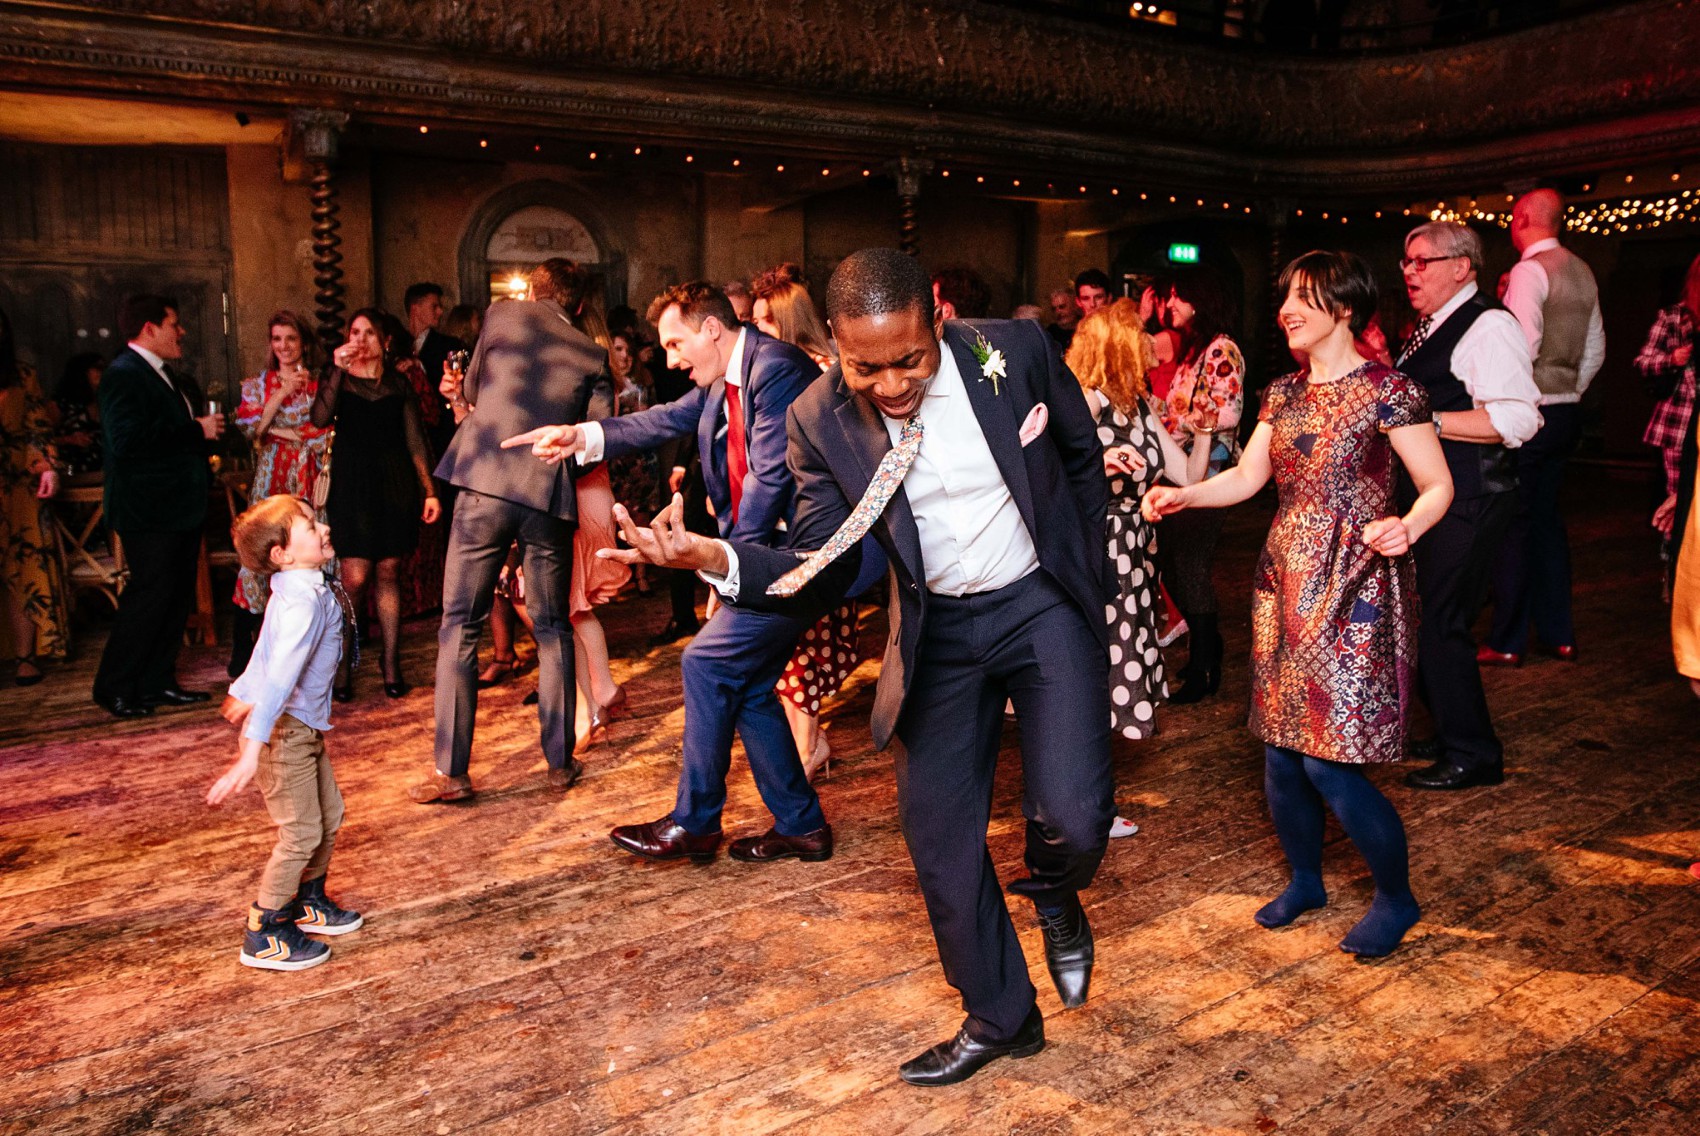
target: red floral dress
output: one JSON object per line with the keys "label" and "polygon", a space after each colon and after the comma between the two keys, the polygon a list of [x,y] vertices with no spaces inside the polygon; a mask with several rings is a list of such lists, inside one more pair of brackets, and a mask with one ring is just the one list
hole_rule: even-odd
{"label": "red floral dress", "polygon": [[[249,499],[254,503],[276,494],[289,494],[312,500],[315,481],[328,458],[332,429],[312,425],[311,410],[318,383],[310,377],[299,390],[282,403],[264,436],[257,433],[264,406],[280,387],[283,379],[278,372],[267,370],[242,382],[240,400],[235,415],[237,426],[255,447],[255,464]],[[233,601],[254,615],[263,614],[269,587],[260,577],[244,568],[238,572]],[[298,435],[299,441],[283,438],[271,432],[271,428],[285,428]]]}
{"label": "red floral dress", "polygon": [[1393,501],[1398,461],[1387,431],[1432,420],[1427,394],[1420,385],[1381,363],[1368,362],[1334,382],[1313,385],[1303,373],[1277,380],[1267,389],[1259,419],[1272,427],[1270,458],[1280,500],[1254,575],[1251,731],[1265,742],[1335,763],[1400,761],[1415,673],[1419,608],[1412,556],[1383,557],[1361,539],[1366,524],[1398,511]]}

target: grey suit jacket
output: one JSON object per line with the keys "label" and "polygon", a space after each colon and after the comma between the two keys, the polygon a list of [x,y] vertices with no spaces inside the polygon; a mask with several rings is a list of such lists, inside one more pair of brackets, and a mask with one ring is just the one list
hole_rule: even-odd
{"label": "grey suit jacket", "polygon": [[490,306],[462,390],[476,410],[460,425],[436,470],[436,477],[455,486],[510,501],[569,521],[578,519],[571,461],[552,466],[538,461],[527,448],[500,449],[500,440],[549,424],[576,423],[599,415],[593,403],[604,401],[611,390],[606,351],[571,325],[560,306],[546,301],[501,301]]}

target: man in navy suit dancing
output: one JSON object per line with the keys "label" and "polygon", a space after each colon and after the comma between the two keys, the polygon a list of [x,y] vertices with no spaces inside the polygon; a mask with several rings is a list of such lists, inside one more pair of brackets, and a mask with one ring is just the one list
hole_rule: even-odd
{"label": "man in navy suit dancing", "polygon": [[[899,1074],[912,1084],[941,1085],[964,1080],[993,1059],[1036,1054],[1045,1044],[1042,1017],[986,843],[1004,704],[1012,699],[1021,726],[1027,877],[1010,885],[1037,907],[1050,974],[1065,1007],[1085,1001],[1094,955],[1092,935],[1078,893],[1090,883],[1103,856],[1113,816],[1106,599],[1115,589],[1104,536],[1107,496],[1101,447],[1080,388],[1039,326],[1029,321],[946,321],[935,316],[930,280],[912,259],[892,249],[867,249],[847,257],[831,278],[825,303],[841,359],[790,410],[788,463],[798,486],[790,546],[694,536],[685,529],[677,499],[644,530],[616,511],[631,551],[613,556],[699,570],[739,612],[817,610],[836,604],[856,574],[862,533],[875,537],[891,563],[890,633],[873,709],[873,739],[883,748],[894,738],[899,813],[948,981],[960,991],[967,1018],[956,1035],[903,1064]],[[536,439],[535,451],[546,460],[557,452],[551,427]]]}
{"label": "man in navy suit dancing", "polygon": [[[630,415],[525,433],[502,443],[509,448],[551,435],[555,460],[576,453],[581,464],[645,450],[694,433],[720,535],[755,548],[780,545],[793,508],[794,485],[786,464],[786,413],[793,401],[821,372],[803,351],[739,322],[722,290],[703,281],[675,286],[657,298],[650,310],[670,367],[688,368],[696,388],[679,400]],[[819,862],[832,856],[832,834],[805,774],[775,688],[798,638],[814,617],[723,605],[683,653],[682,666],[685,705],[684,758],[676,804],[669,814],[653,822],[615,827],[610,838],[625,850],[650,859],[711,861],[722,839],[721,822],[734,730],[742,739],[756,785],[775,820],[767,834],[735,840],[728,851],[737,860],[759,862],[790,857]]]}

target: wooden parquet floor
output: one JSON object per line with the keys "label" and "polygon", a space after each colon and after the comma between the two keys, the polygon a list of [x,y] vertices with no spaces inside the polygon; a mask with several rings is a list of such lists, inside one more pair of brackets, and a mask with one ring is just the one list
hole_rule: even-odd
{"label": "wooden parquet floor", "polygon": [[[233,753],[233,731],[203,708],[117,725],[86,702],[93,650],[37,688],[0,693],[0,1133],[940,1133],[1672,1134],[1700,1132],[1700,948],[1689,860],[1700,855],[1699,707],[1673,673],[1641,483],[1586,470],[1574,508],[1582,663],[1542,660],[1487,676],[1512,775],[1503,787],[1446,795],[1406,791],[1393,768],[1376,773],[1406,817],[1423,922],[1393,958],[1358,965],[1335,947],[1369,899],[1369,878],[1350,844],[1333,831],[1325,865],[1334,905],[1284,933],[1259,930],[1250,915],[1285,879],[1262,795],[1260,746],[1245,732],[1247,579],[1268,506],[1234,515],[1219,572],[1233,664],[1216,700],[1163,711],[1160,739],[1117,752],[1119,799],[1143,832],[1113,845],[1089,902],[1100,954],[1090,1003],[1064,1014],[1049,986],[1030,912],[1016,905],[1051,1044],[1033,1060],[999,1062],[963,1086],[926,1092],[897,1081],[895,1065],[955,1029],[961,1011],[941,976],[897,826],[888,760],[870,751],[866,723],[875,663],[866,663],[828,714],[837,759],[820,788],[840,850],[824,865],[647,865],[615,852],[605,837],[612,824],[661,816],[673,800],[681,721],[675,647],[645,652],[642,639],[666,618],[658,597],[605,611],[634,710],[564,798],[543,789],[525,677],[484,696],[474,774],[484,793],[473,807],[415,807],[402,789],[430,765],[432,626],[409,626],[409,673],[423,685],[400,703],[383,699],[372,675],[330,739],[349,810],[331,877],[334,895],[367,914],[367,928],[336,940],[330,964],[294,975],[237,966],[240,920],[272,838],[256,792],[213,811],[200,798]],[[1019,872],[1018,765],[1009,740],[990,842],[1005,879]],[[759,832],[769,821],[739,760],[725,817],[729,835]],[[187,652],[184,680],[222,689],[218,652]]]}

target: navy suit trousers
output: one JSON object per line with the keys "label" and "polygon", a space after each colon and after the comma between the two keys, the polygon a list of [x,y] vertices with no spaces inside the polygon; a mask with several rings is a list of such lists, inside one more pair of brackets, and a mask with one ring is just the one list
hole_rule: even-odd
{"label": "navy suit trousers", "polygon": [[1042,568],[998,591],[962,597],[929,596],[925,629],[903,714],[898,723],[897,790],[901,825],[919,878],[947,981],[961,993],[971,1035],[988,1042],[1014,1036],[1034,1004],[1035,994],[986,843],[1005,703],[1012,700],[1020,724],[1028,878],[1012,883],[1010,890],[1048,907],[1089,885],[1104,855],[1114,814],[1107,656],[1087,617]]}
{"label": "navy suit trousers", "polygon": [[685,651],[681,663],[685,709],[683,764],[673,819],[691,834],[719,832],[734,732],[741,737],[756,786],[775,819],[775,827],[782,835],[799,836],[818,830],[826,824],[818,798],[803,771],[792,734],[775,688],[800,636],[814,621],[721,605]]}

